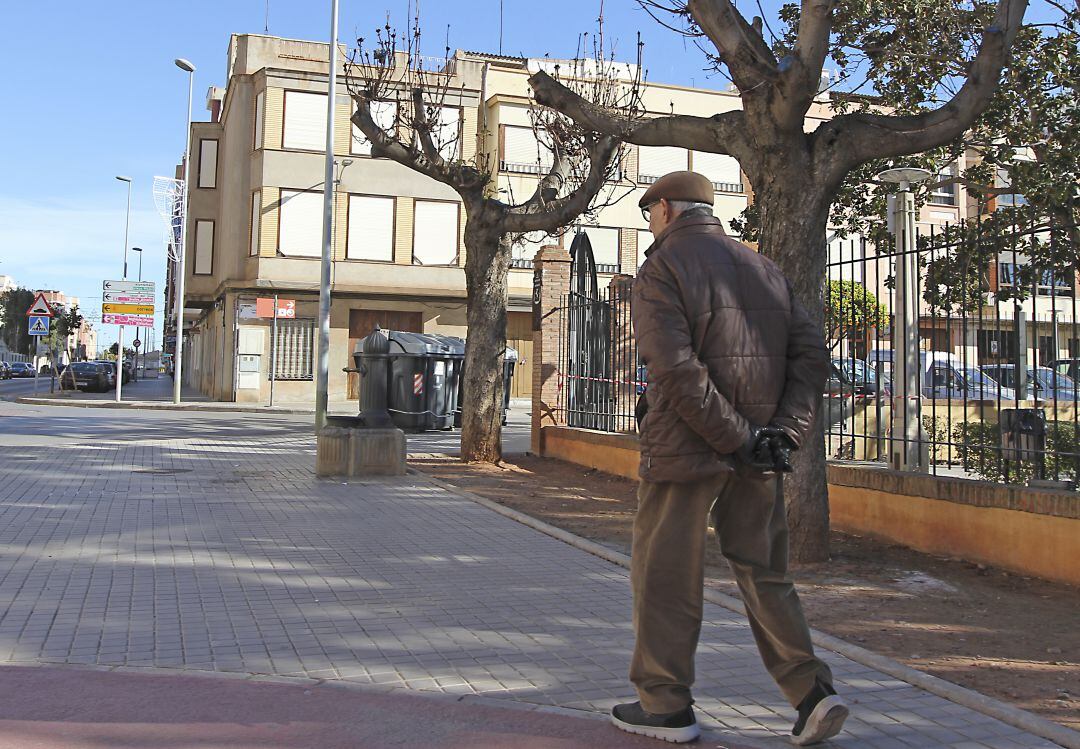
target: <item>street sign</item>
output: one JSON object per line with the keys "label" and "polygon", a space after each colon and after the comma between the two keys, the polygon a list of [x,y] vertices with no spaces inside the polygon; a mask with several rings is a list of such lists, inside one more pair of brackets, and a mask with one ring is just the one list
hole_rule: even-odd
{"label": "street sign", "polygon": [[38,292],[33,303],[27,312],[27,316],[42,317],[50,318],[54,316],[54,312],[49,304],[46,300],[42,292]]}
{"label": "street sign", "polygon": [[132,342],[133,348],[138,349],[141,345],[141,340],[137,338]]}
{"label": "street sign", "polygon": [[154,311],[153,304],[147,305],[125,304],[110,304],[106,303],[102,305],[102,313],[141,315],[153,315]]}
{"label": "street sign", "polygon": [[29,335],[34,336],[44,336],[49,334],[50,326],[50,317],[44,316],[33,316],[29,318]]}
{"label": "street sign", "polygon": [[153,294],[155,287],[154,282],[150,281],[105,280],[103,283],[103,291],[122,292],[128,292],[140,294]]}
{"label": "street sign", "polygon": [[153,294],[137,294],[133,293],[127,294],[120,292],[104,292],[102,296],[102,301],[108,303],[133,304],[152,304],[156,301]]}
{"label": "street sign", "polygon": [[102,324],[129,325],[139,327],[154,327],[154,320],[153,316],[122,314],[114,314],[106,313],[102,315]]}
{"label": "street sign", "polygon": [[[277,301],[277,310],[276,317],[279,319],[295,319],[296,315],[296,301],[293,299],[279,299]],[[256,305],[257,315],[262,318],[275,318],[274,298],[256,298]]]}

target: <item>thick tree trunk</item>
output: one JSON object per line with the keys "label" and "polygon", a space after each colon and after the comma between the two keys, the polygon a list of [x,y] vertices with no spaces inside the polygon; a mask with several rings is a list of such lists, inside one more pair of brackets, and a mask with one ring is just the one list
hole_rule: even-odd
{"label": "thick tree trunk", "polygon": [[[778,264],[792,284],[796,295],[812,318],[823,326],[824,312],[823,294],[827,260],[826,231],[829,209],[824,187],[805,170],[796,176],[789,160],[787,165],[771,164],[764,171],[771,176],[755,195],[761,218],[760,250]],[[829,512],[823,423],[820,411],[803,446],[794,456],[795,472],[785,477],[785,495],[790,533],[790,552],[792,561],[801,562],[827,561],[829,554]]]}
{"label": "thick tree trunk", "polygon": [[465,240],[467,254],[465,268],[468,298],[468,327],[464,379],[461,445],[461,459],[465,462],[499,462],[501,458],[501,431],[504,393],[503,370],[506,342],[506,313],[508,297],[507,278],[511,253],[510,238],[487,227],[474,227],[466,224]]}

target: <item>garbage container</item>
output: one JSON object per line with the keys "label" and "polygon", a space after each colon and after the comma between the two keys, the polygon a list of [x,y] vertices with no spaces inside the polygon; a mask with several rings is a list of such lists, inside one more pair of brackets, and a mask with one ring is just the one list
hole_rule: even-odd
{"label": "garbage container", "polygon": [[1002,459],[1008,461],[1032,461],[1041,466],[1045,458],[1047,423],[1044,409],[1028,408],[1018,408],[1016,409],[1001,409],[1000,416]]}
{"label": "garbage container", "polygon": [[388,378],[388,409],[395,424],[403,430],[418,431],[450,428],[453,423],[454,402],[451,398],[448,377],[456,369],[454,356],[447,345],[432,335],[399,331],[391,331],[387,334],[390,342]]}

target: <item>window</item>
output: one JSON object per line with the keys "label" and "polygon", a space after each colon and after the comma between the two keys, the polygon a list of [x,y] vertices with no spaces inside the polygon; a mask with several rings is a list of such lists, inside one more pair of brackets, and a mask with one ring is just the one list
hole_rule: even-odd
{"label": "window", "polygon": [[[396,115],[396,103],[387,101],[376,101],[371,103],[370,110],[373,118],[378,126],[387,133],[391,133],[394,127]],[[371,143],[360,129],[352,123],[352,153],[360,155],[371,155]]]}
{"label": "window", "polygon": [[620,254],[619,229],[615,228],[595,227],[578,227],[588,235],[598,273],[615,273],[619,271],[619,258]]}
{"label": "window", "polygon": [[458,260],[458,237],[459,231],[458,218],[459,204],[450,202],[416,201],[414,211],[413,262],[418,265],[456,265]]}
{"label": "window", "polygon": [[391,197],[385,197],[350,195],[348,207],[348,227],[346,253],[347,259],[357,259],[392,262],[394,258],[394,214],[395,200]]}
{"label": "window", "polygon": [[1017,349],[1015,332],[1010,330],[979,330],[977,334],[977,346],[980,361],[995,360],[1015,360]]}
{"label": "window", "polygon": [[296,91],[286,91],[284,103],[283,134],[283,148],[320,151],[325,149],[326,129],[326,94],[321,94]]}
{"label": "window", "polygon": [[542,230],[518,236],[512,244],[511,267],[522,268],[532,268],[535,255],[544,244],[554,244],[556,240],[547,241],[547,233]]}
{"label": "window", "polygon": [[254,191],[252,198],[250,227],[249,248],[249,256],[256,256],[259,252],[259,242],[261,223],[261,191]]}
{"label": "window", "polygon": [[553,155],[550,148],[537,139],[537,134],[531,127],[505,126],[503,130],[503,152],[500,167],[503,171],[533,174],[547,174],[553,162]]}
{"label": "window", "polygon": [[[956,191],[957,185],[955,183],[933,187],[929,201],[932,204],[953,206],[957,204]],[[936,177],[936,182],[944,181],[955,177],[957,168],[955,164],[950,164],[942,170]]]}
{"label": "window", "polygon": [[719,192],[726,192],[743,193],[741,170],[737,160],[727,155],[695,151],[692,154],[693,170],[703,175],[712,182],[715,190]]}
{"label": "window", "polygon": [[265,91],[257,93],[255,104],[253,139],[253,150],[257,150],[263,147],[264,141],[264,122],[265,100]]}
{"label": "window", "polygon": [[436,109],[434,120],[432,124],[432,139],[443,158],[450,160],[458,158],[461,151],[460,135],[461,131],[460,123],[461,117],[461,111],[458,107],[441,106]]}
{"label": "window", "polygon": [[654,238],[651,231],[638,229],[637,234],[638,245],[637,248],[637,267],[640,268],[646,260],[645,253],[652,245]]}
{"label": "window", "polygon": [[281,190],[279,225],[279,251],[282,255],[305,257],[321,257],[323,196],[321,192],[290,190]]}
{"label": "window", "polygon": [[660,177],[670,172],[688,169],[688,152],[684,149],[666,146],[658,147],[644,147],[639,147],[638,183],[650,184]]}
{"label": "window", "polygon": [[199,147],[199,168],[197,182],[197,187],[205,189],[212,189],[216,188],[218,152],[218,140],[200,140]]}
{"label": "window", "polygon": [[315,330],[315,320],[306,319],[284,320],[279,318],[276,322],[276,335],[273,342],[274,354],[273,379],[278,380],[313,380],[313,357]]}
{"label": "window", "polygon": [[[1014,193],[996,195],[995,203],[996,209],[1000,209],[1017,206],[1022,206],[1027,204],[1027,200],[1022,194]],[[1012,183],[1012,179],[1007,168],[1002,168],[997,170],[996,187],[1001,188],[1010,187]]]}
{"label": "window", "polygon": [[210,220],[196,220],[193,274],[198,275],[210,275],[213,271],[214,229],[214,222]]}

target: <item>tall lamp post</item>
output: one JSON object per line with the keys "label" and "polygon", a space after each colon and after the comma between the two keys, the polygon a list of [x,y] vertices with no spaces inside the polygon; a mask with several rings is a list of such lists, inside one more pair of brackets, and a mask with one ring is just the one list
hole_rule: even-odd
{"label": "tall lamp post", "polygon": [[315,426],[317,431],[325,427],[328,404],[328,380],[330,333],[330,287],[333,240],[334,156],[335,130],[334,126],[336,102],[337,74],[338,0],[332,0],[329,54],[329,66],[324,184],[323,227],[319,311],[319,342],[315,409],[316,413]]}
{"label": "tall lamp post", "polygon": [[933,176],[928,170],[916,168],[887,169],[876,177],[879,181],[898,185],[899,190],[894,199],[892,220],[895,238],[896,263],[893,338],[894,379],[893,394],[891,463],[895,470],[928,470],[921,451],[926,442],[921,421],[921,368],[918,330],[919,298],[914,196],[911,190],[911,184],[918,185]]}
{"label": "tall lamp post", "polygon": [[[138,381],[138,367],[140,348],[140,343],[145,351],[145,340],[140,341],[140,338],[146,338],[136,330],[136,337],[133,343],[135,350],[132,381]],[[142,282],[142,258],[143,249],[138,247],[132,247],[130,251],[138,253],[139,260],[138,271],[138,281]],[[143,360],[145,364],[145,353],[144,354]]]}
{"label": "tall lamp post", "polygon": [[[116,179],[127,184],[127,203],[123,249],[123,280],[127,281],[127,258],[130,223],[131,194],[132,182],[132,177],[117,175]],[[116,367],[116,380],[115,401],[120,403],[122,394],[124,343],[124,325],[119,326]]]}
{"label": "tall lamp post", "polygon": [[194,72],[196,68],[190,61],[178,57],[174,62],[176,66],[189,74],[189,85],[187,115],[186,142],[184,156],[184,170],[183,193],[181,198],[184,202],[180,241],[176,271],[175,298],[176,336],[173,365],[174,376],[173,389],[173,402],[179,404],[181,400],[183,341],[183,314],[184,308],[186,240],[188,223],[191,147],[191,128]]}

